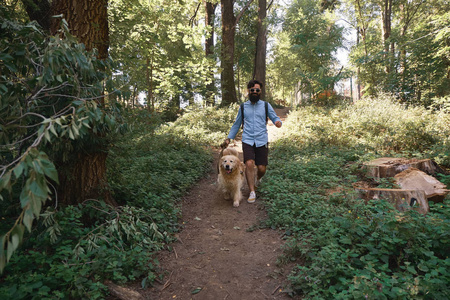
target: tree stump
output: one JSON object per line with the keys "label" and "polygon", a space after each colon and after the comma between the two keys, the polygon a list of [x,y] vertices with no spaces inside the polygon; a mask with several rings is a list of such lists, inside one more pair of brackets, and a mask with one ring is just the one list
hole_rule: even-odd
{"label": "tree stump", "polygon": [[435,174],[437,170],[436,164],[432,160],[428,159],[423,159],[421,160],[415,159],[395,158],[389,157],[382,157],[369,162],[363,163],[363,169],[367,170],[367,175],[376,179],[384,178],[389,177],[393,177],[397,174],[401,172],[410,168],[416,168],[429,174]]}
{"label": "tree stump", "polygon": [[374,199],[384,199],[393,205],[398,211],[403,212],[408,210],[413,209],[422,214],[425,214],[429,212],[429,208],[428,201],[426,197],[425,192],[421,190],[407,189],[393,189],[375,188],[355,187],[356,191],[358,191],[363,199],[367,200]]}
{"label": "tree stump", "polygon": [[428,201],[443,202],[446,196],[449,192],[445,184],[442,183],[435,178],[418,169],[414,168],[410,168],[394,176],[396,183],[403,189],[420,190],[424,191],[426,197]]}

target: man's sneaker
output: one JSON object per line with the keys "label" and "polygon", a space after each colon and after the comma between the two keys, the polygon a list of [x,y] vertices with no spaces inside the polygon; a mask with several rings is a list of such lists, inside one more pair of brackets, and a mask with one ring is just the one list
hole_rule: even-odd
{"label": "man's sneaker", "polygon": [[253,191],[251,191],[249,195],[249,197],[247,201],[249,203],[254,203],[256,199],[256,193]]}
{"label": "man's sneaker", "polygon": [[259,187],[261,183],[262,178],[258,179],[257,179],[255,183],[255,187]]}

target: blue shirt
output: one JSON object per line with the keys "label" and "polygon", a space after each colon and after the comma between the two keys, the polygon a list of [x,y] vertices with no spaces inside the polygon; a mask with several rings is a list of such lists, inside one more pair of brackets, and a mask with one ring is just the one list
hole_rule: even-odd
{"label": "blue shirt", "polygon": [[[254,104],[252,104],[250,100],[244,103],[244,122],[242,138],[242,142],[252,146],[260,147],[266,145],[268,142],[268,136],[266,124],[266,115],[264,101],[259,101]],[[242,121],[242,113],[240,108],[239,110],[236,119],[229,133],[228,138],[230,139],[234,139],[240,128]],[[269,102],[268,107],[268,118],[274,123],[281,120],[276,114]]]}

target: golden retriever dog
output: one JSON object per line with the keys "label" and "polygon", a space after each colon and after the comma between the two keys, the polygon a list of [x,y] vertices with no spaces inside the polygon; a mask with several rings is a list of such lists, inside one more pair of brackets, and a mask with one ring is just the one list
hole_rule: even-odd
{"label": "golden retriever dog", "polygon": [[[244,169],[245,165],[240,161],[237,155],[237,151],[231,148],[228,148],[223,151],[224,155],[219,159],[219,165],[218,186],[219,190],[223,193],[225,199],[233,199],[233,207],[238,207],[242,198],[241,189],[243,185],[244,181]],[[229,154],[227,153],[234,153],[236,154]],[[230,152],[226,150],[230,149]]]}

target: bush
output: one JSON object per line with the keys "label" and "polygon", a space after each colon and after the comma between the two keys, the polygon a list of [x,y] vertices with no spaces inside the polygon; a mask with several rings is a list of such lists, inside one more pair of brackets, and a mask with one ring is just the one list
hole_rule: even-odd
{"label": "bush", "polygon": [[400,155],[404,154],[419,157],[427,156],[441,164],[450,166],[450,126],[450,115],[440,112],[434,112],[421,108],[407,107],[395,103],[390,99],[386,97],[375,99],[369,99],[355,103],[357,104],[331,109],[324,109],[309,107],[290,112],[290,122],[286,122],[287,126],[285,130],[290,132],[293,139],[304,142],[325,145],[333,145],[343,147],[363,149],[374,152],[389,154],[396,153]]}
{"label": "bush", "polygon": [[175,135],[184,137],[192,143],[196,143],[200,145],[215,144],[220,144],[227,135],[236,117],[239,107],[238,105],[231,105],[228,107],[223,108],[211,107],[207,107],[203,109],[195,108],[191,111],[186,112],[183,116],[172,123],[168,124],[167,128],[163,126],[162,130]]}

